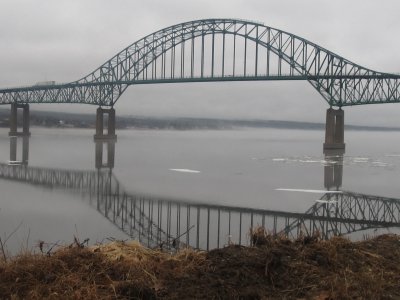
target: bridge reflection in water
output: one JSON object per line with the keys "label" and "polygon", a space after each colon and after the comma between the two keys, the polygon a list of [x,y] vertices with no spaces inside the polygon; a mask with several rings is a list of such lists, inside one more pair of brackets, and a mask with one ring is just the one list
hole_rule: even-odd
{"label": "bridge reflection in water", "polygon": [[[28,165],[29,151],[29,136],[10,136],[10,156],[9,163],[12,164]],[[17,152],[19,142],[21,142],[21,157],[22,158],[18,159],[18,150]]]}
{"label": "bridge reflection in water", "polygon": [[104,144],[96,143],[96,163],[97,171],[82,171],[29,167],[25,164],[18,165],[0,164],[0,178],[18,181],[50,188],[57,188],[81,193],[100,213],[132,238],[138,240],[146,246],[172,248],[187,246],[202,249],[219,248],[230,242],[243,245],[249,244],[249,229],[256,226],[264,226],[271,234],[282,234],[288,237],[295,238],[301,235],[311,235],[317,233],[324,239],[334,236],[350,234],[359,231],[377,228],[400,227],[400,199],[395,199],[340,191],[343,171],[343,151],[325,153],[324,179],[325,187],[329,190],[304,213],[214,205],[202,203],[192,203],[134,193],[124,189],[111,170],[114,163],[115,144],[107,143],[107,162],[102,161]]}

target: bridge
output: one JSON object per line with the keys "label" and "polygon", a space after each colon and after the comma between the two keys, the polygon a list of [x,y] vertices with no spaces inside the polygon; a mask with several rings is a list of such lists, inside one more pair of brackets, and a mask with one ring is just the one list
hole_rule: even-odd
{"label": "bridge", "polygon": [[[125,48],[88,75],[76,81],[57,84],[51,81],[30,86],[0,89],[0,104],[11,104],[10,136],[29,135],[29,103],[74,103],[98,105],[97,116],[96,139],[115,138],[115,116],[114,105],[128,87],[132,85],[146,84],[196,82],[269,80],[299,80],[308,81],[328,103],[325,144],[326,149],[344,148],[344,117],[342,107],[356,105],[400,102],[400,75],[374,71],[354,63],[322,47],[296,35],[255,22],[237,19],[207,19],[187,22],[164,28],[145,37]],[[24,110],[23,133],[17,131],[17,111],[19,107]],[[103,134],[103,114],[108,114],[108,134]]]}
{"label": "bridge", "polygon": [[150,196],[125,190],[110,169],[100,168],[96,171],[55,169],[16,165],[0,164],[0,179],[17,181],[40,186],[80,193],[84,199],[89,199],[89,204],[121,230],[131,237],[150,247],[158,247],[162,245],[169,248],[175,248],[181,245],[189,245],[195,248],[206,249],[218,248],[230,242],[242,245],[249,244],[248,232],[256,226],[263,226],[272,234],[280,234],[288,237],[295,238],[305,235],[319,234],[321,238],[327,239],[333,236],[344,235],[376,228],[400,227],[400,199],[387,198],[348,192],[326,193],[305,212],[294,212],[236,207],[179,201],[172,199]]}

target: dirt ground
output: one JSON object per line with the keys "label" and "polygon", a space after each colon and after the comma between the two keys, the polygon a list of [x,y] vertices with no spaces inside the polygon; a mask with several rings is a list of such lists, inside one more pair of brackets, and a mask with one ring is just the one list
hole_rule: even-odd
{"label": "dirt ground", "polygon": [[334,238],[325,242],[316,237],[304,237],[293,241],[282,237],[272,237],[260,229],[252,234],[253,247],[245,247],[234,245],[207,252],[183,249],[173,254],[145,248],[135,242],[114,242],[107,244],[89,247],[85,247],[76,242],[48,254],[24,254],[0,262],[0,299],[7,299],[400,299],[400,235],[384,235],[360,242],[351,242],[343,238]]}

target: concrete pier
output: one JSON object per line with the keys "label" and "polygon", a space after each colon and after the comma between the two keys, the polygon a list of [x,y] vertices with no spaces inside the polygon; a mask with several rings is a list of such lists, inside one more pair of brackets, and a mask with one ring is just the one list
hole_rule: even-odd
{"label": "concrete pier", "polygon": [[[10,164],[28,165],[29,149],[30,125],[30,115],[29,104],[25,103],[11,103],[10,126],[10,130],[9,134],[10,138]],[[18,142],[21,137],[22,139],[22,150],[21,159],[18,159]],[[22,111],[22,122],[18,122],[18,112],[20,108]],[[18,124],[22,124],[22,131],[18,131]]]}
{"label": "concrete pier", "polygon": [[[97,109],[96,116],[96,133],[94,136],[95,141],[98,140],[116,140],[117,136],[115,134],[115,112],[114,108],[105,109],[100,107]],[[107,132],[104,132],[104,126],[105,120],[104,118],[105,114],[108,118],[107,119]]]}
{"label": "concrete pier", "polygon": [[343,173],[343,157],[345,152],[344,149],[336,149],[332,150],[324,150],[325,160],[330,163],[325,164],[324,169],[324,187],[328,190],[339,190],[342,185]]}
{"label": "concrete pier", "polygon": [[344,136],[344,111],[341,109],[335,110],[332,108],[328,108],[326,116],[326,123],[325,142],[323,148],[326,149],[345,149]]}
{"label": "concrete pier", "polygon": [[[29,155],[29,136],[10,136],[10,161],[9,159],[10,164],[19,165],[28,165]],[[18,142],[22,137],[22,155],[21,159],[18,159]]]}
{"label": "concrete pier", "polygon": [[[117,140],[117,137],[115,133],[115,112],[114,108],[110,108],[106,109],[99,107],[96,113],[96,134],[94,135],[95,149],[95,165],[96,169],[107,168],[111,169],[114,168],[115,152],[115,144]],[[105,162],[103,159],[104,157],[105,147],[107,152],[107,158]],[[107,118],[107,123],[106,132],[104,131],[105,127],[105,115]]]}
{"label": "concrete pier", "polygon": [[[30,117],[29,104],[12,103],[11,106],[10,125],[10,129],[9,136],[30,136],[30,131],[29,133],[30,125]],[[22,109],[23,112],[22,117],[22,131],[18,131],[18,109]]]}

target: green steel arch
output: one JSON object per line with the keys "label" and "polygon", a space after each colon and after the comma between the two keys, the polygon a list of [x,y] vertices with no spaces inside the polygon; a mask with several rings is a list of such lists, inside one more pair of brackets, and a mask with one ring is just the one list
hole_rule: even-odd
{"label": "green steel arch", "polygon": [[236,19],[206,19],[177,24],[153,33],[127,47],[91,73],[79,80],[69,83],[57,84],[50,82],[27,87],[0,89],[0,104],[21,103],[81,103],[106,106],[113,106],[128,86],[136,84],[183,82],[232,81],[261,80],[306,80],[320,93],[330,106],[338,107],[356,105],[400,102],[400,75],[374,71],[354,63],[330,51],[296,35],[255,22]]}
{"label": "green steel arch", "polygon": [[[340,235],[345,235],[360,231],[377,228],[400,228],[400,199],[382,197],[343,191],[336,193],[326,193],[304,213],[230,206],[216,205],[207,203],[185,202],[159,197],[153,197],[125,190],[113,173],[109,170],[98,171],[53,169],[0,163],[0,179],[18,181],[52,188],[56,187],[91,195],[98,200],[93,202],[97,210],[123,231],[152,247],[181,237],[184,232],[194,235],[191,240],[196,242],[193,247],[199,248],[200,231],[204,234],[205,230],[189,230],[194,224],[196,228],[207,228],[210,224],[214,224],[213,230],[218,234],[218,248],[222,226],[231,228],[241,236],[256,224],[261,225],[275,234],[280,233],[290,237],[296,238],[301,235],[313,235],[318,233],[325,239]],[[176,231],[169,224],[178,218],[188,220],[188,213],[191,221],[183,222]],[[208,233],[203,239],[203,245],[208,245],[212,242]],[[207,218],[200,220],[200,211],[206,212]],[[242,226],[239,218],[250,227]],[[190,216],[190,210],[197,213]],[[187,235],[186,245],[190,243]],[[163,214],[164,222],[159,218]],[[232,216],[232,225],[231,218],[226,215]]]}

